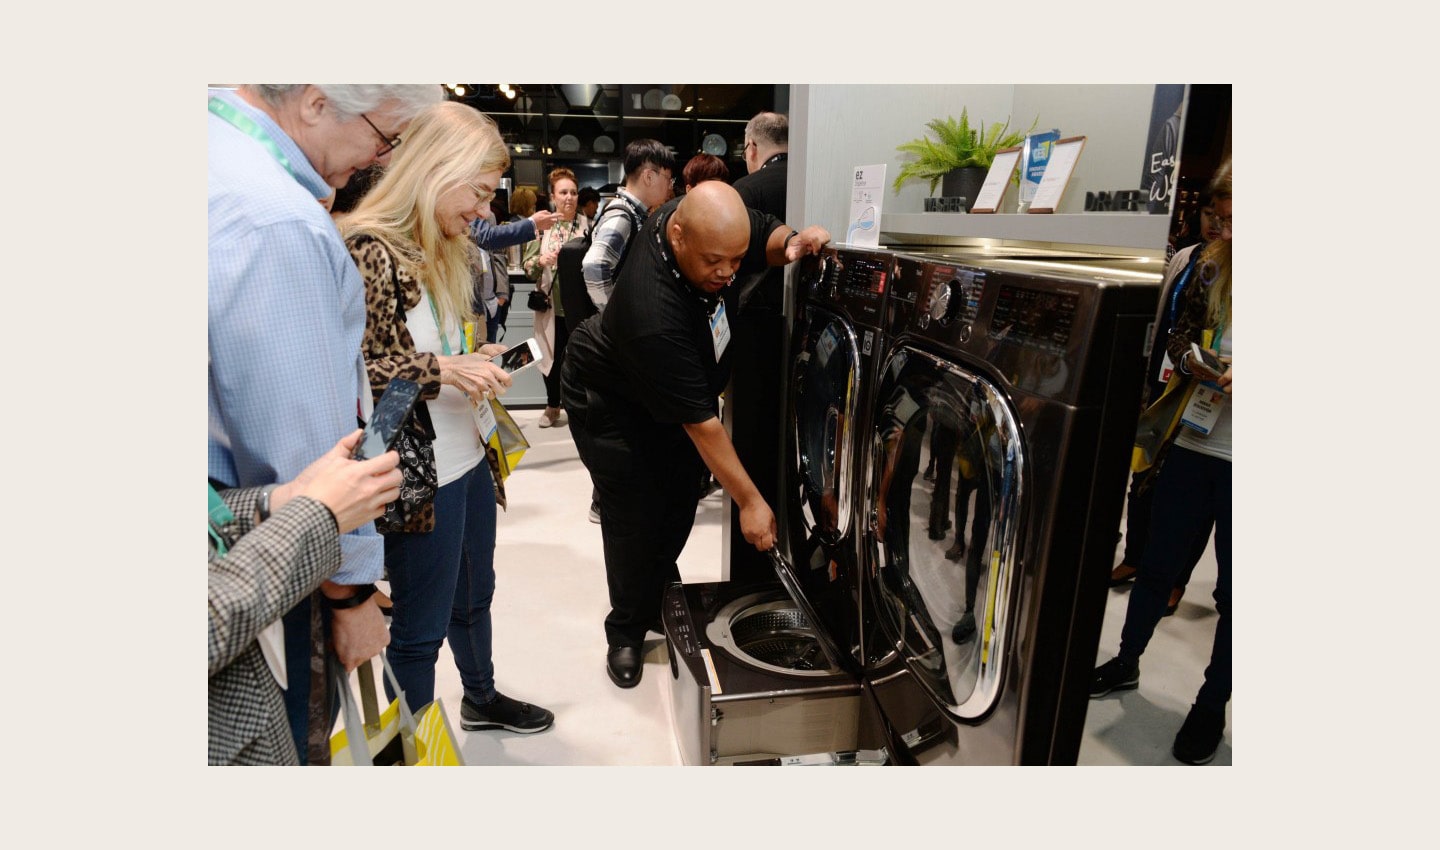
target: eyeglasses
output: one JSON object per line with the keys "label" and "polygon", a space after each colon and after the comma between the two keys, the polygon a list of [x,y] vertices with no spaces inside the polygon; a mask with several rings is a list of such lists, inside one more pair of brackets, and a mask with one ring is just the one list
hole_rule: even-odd
{"label": "eyeglasses", "polygon": [[496,196],[495,191],[483,189],[475,184],[465,181],[464,185],[476,194],[476,204],[483,203],[492,201]]}
{"label": "eyeglasses", "polygon": [[742,150],[747,149],[753,146],[758,148],[758,145],[752,140],[747,139],[743,145]]}
{"label": "eyeglasses", "polygon": [[393,137],[388,137],[374,125],[364,113],[359,116],[370,126],[383,143],[383,147],[377,150],[376,156],[381,157],[386,155],[392,151],[400,145],[402,140],[399,136]]}

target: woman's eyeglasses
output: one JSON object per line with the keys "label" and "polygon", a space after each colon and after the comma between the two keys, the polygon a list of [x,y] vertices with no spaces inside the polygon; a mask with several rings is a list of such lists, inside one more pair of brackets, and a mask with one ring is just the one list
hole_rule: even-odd
{"label": "woman's eyeglasses", "polygon": [[496,193],[491,190],[487,190],[467,181],[463,184],[476,194],[476,203],[487,203],[491,201],[496,197]]}

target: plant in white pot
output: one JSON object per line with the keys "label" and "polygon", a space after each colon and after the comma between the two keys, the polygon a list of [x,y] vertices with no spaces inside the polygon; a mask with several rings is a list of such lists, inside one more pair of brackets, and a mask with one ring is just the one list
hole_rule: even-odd
{"label": "plant in white pot", "polygon": [[928,135],[897,146],[898,151],[915,155],[916,159],[903,165],[893,184],[894,191],[898,193],[904,182],[917,179],[929,179],[930,194],[934,195],[937,185],[943,184],[943,197],[965,197],[967,213],[972,207],[997,152],[1018,145],[1038,122],[1038,117],[1029,130],[1008,132],[1009,121],[992,123],[988,127],[978,121],[978,129],[972,129],[968,119],[968,110],[963,108],[958,120],[952,117],[930,120],[926,126],[936,137],[933,141]]}

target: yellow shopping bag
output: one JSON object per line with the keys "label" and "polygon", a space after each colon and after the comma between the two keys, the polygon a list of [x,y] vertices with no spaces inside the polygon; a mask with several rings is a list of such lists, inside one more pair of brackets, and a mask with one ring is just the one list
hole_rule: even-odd
{"label": "yellow shopping bag", "polygon": [[[440,700],[436,699],[412,715],[387,660],[382,655],[385,673],[398,696],[382,713],[376,710],[374,678],[371,662],[367,661],[359,669],[363,713],[356,707],[347,676],[336,659],[331,658],[331,667],[341,699],[343,727],[331,737],[331,764],[337,766],[367,765],[410,766],[463,766],[464,762],[455,735]],[[351,740],[365,742],[364,747],[352,748]]]}
{"label": "yellow shopping bag", "polygon": [[493,456],[499,461],[499,476],[502,481],[508,477],[530,446],[521,429],[502,404],[498,400],[491,398],[489,402],[495,417],[496,428],[489,438],[487,452],[494,452]]}

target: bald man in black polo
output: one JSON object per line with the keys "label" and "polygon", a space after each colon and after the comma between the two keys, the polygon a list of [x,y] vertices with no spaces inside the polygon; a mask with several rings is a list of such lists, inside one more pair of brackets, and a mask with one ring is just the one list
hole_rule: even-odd
{"label": "bald man in black polo", "polygon": [[681,579],[676,561],[691,532],[700,494],[696,486],[703,462],[737,503],[743,537],[762,551],[775,545],[776,524],[773,512],[742,466],[718,416],[717,399],[728,383],[732,351],[729,322],[737,307],[733,282],[737,272],[784,264],[819,251],[831,236],[818,225],[796,232],[772,216],[747,208],[732,186],[710,180],[655,211],[635,239],[605,312],[583,322],[569,340],[571,354],[562,370],[562,398],[579,452],[599,492],[611,611],[605,620],[608,674],[623,689],[638,684],[642,671],[641,649],[646,630],[658,629],[664,587]]}

